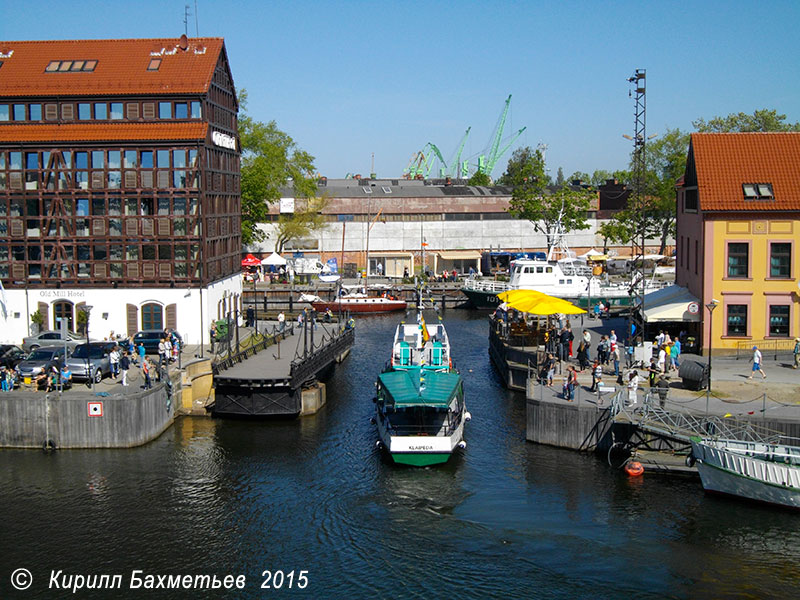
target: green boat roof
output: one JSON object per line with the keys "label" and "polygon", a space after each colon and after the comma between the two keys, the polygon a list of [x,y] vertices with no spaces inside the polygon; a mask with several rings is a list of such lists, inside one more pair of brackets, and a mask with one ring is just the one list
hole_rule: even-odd
{"label": "green boat roof", "polygon": [[382,373],[378,377],[388,395],[388,399],[396,408],[425,407],[447,408],[453,398],[458,392],[461,376],[455,372],[446,372],[424,371],[421,375],[419,370],[396,370]]}

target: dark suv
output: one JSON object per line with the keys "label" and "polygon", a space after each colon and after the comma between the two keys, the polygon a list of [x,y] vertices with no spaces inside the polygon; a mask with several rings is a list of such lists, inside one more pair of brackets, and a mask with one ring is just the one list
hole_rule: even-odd
{"label": "dark suv", "polygon": [[[158,346],[161,339],[168,338],[169,334],[164,330],[144,330],[140,331],[134,335],[134,344],[138,349],[139,343],[143,344],[145,349],[148,354],[158,354]],[[177,333],[173,332],[177,337],[180,342],[182,338]]]}

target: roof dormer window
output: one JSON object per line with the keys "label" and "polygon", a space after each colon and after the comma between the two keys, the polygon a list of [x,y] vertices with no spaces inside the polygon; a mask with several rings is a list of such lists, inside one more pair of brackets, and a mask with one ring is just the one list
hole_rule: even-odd
{"label": "roof dormer window", "polygon": [[773,200],[774,196],[772,184],[768,183],[744,183],[742,187],[745,200]]}
{"label": "roof dormer window", "polygon": [[54,73],[58,72],[62,73],[69,72],[90,72],[94,71],[98,61],[96,60],[64,60],[60,61],[52,61],[45,67],[45,72],[50,73]]}

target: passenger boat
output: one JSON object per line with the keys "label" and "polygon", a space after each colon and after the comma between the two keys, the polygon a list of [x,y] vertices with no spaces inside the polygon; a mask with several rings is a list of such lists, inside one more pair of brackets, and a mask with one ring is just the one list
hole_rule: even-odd
{"label": "passenger boat", "polygon": [[709,491],[792,508],[800,508],[800,446],[723,439],[692,437],[691,441],[692,447],[692,458],[696,463],[704,489]]}
{"label": "passenger boat", "polygon": [[[499,293],[514,289],[532,289],[556,297],[566,299],[582,308],[590,308],[591,304],[600,301],[610,307],[629,307],[632,301],[631,283],[608,284],[593,276],[589,267],[567,260],[558,261],[535,258],[533,259],[518,259],[512,262],[510,280],[506,282],[476,279],[466,279],[462,288],[470,303],[477,308],[495,308],[502,302],[496,297]],[[662,282],[647,282],[646,292],[654,291],[664,286]]]}
{"label": "passenger boat", "polygon": [[376,383],[376,414],[374,418],[379,436],[378,445],[387,451],[395,463],[418,466],[426,466],[446,462],[457,448],[467,447],[463,437],[464,423],[472,417],[466,410],[462,377],[453,365],[450,344],[446,331],[436,313],[429,313],[429,319],[437,319],[431,324],[426,323],[425,316],[420,310],[416,322],[398,324],[394,339],[391,357]]}

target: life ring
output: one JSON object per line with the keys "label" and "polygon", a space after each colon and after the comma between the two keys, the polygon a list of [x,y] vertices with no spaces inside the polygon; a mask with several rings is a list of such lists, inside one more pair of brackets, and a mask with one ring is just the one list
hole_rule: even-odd
{"label": "life ring", "polygon": [[43,451],[48,452],[54,451],[56,450],[56,446],[55,442],[51,439],[48,439],[43,442],[43,446],[42,447]]}
{"label": "life ring", "polygon": [[624,469],[627,474],[631,477],[635,477],[643,475],[644,469],[641,463],[637,461],[631,461],[626,465]]}

